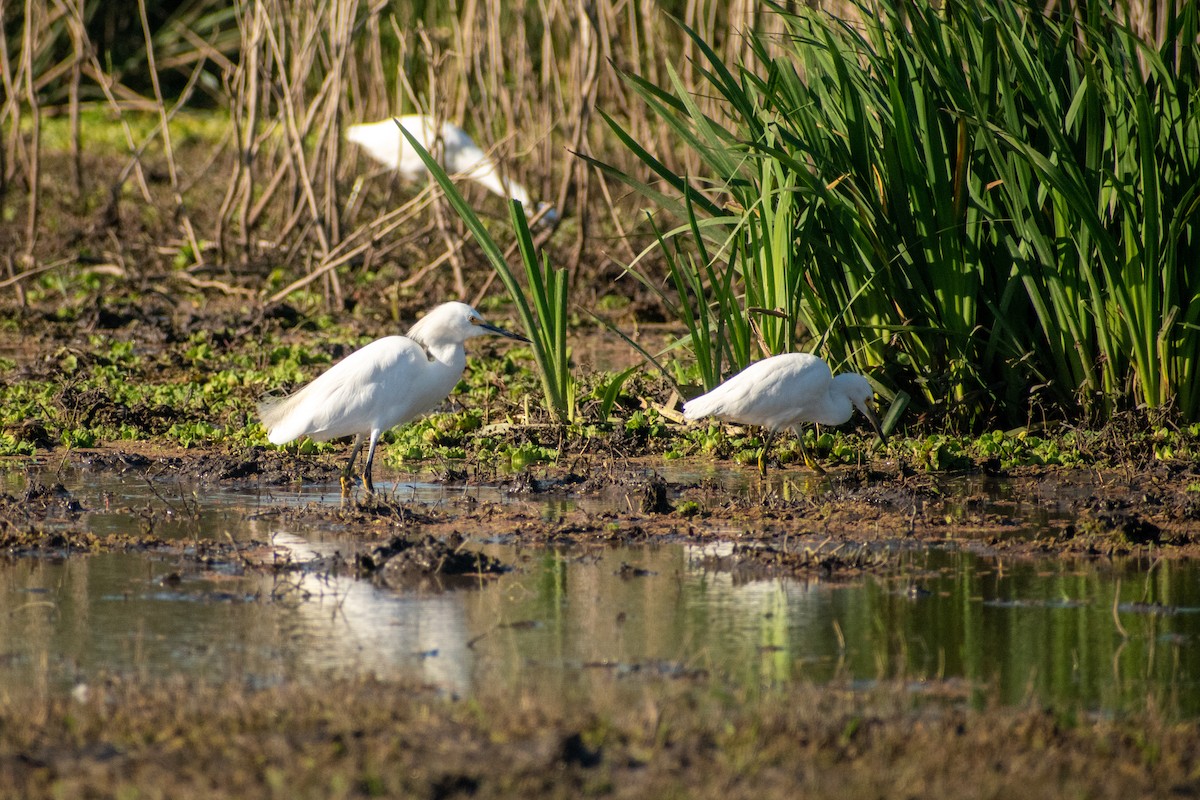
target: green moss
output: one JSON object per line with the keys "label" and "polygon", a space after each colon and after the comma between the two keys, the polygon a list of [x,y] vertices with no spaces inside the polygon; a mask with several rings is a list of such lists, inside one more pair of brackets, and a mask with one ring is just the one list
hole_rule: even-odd
{"label": "green moss", "polygon": [[[125,109],[119,118],[108,109],[101,107],[84,108],[79,112],[81,145],[91,153],[108,153],[126,156],[129,152],[127,125],[135,142],[140,143],[149,138],[159,126],[160,118],[157,112]],[[218,142],[226,135],[230,120],[227,114],[217,111],[195,111],[179,110],[171,117],[170,132],[173,142]],[[43,148],[47,151],[68,152],[71,148],[71,135],[70,120],[67,115],[42,115],[40,127]],[[22,118],[22,129],[28,133],[32,132],[32,119],[27,116]],[[152,154],[161,154],[161,140],[157,139],[147,151]]]}

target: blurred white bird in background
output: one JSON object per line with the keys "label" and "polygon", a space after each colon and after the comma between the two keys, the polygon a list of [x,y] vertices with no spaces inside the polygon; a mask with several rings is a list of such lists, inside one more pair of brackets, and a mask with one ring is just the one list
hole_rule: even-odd
{"label": "blurred white bird in background", "polygon": [[465,370],[464,340],[490,332],[526,342],[527,338],[487,323],[470,305],[452,301],[435,307],[403,336],[389,336],[376,340],[355,351],[295,393],[281,398],[264,398],[257,407],[271,443],[281,445],[306,435],[318,442],[355,434],[355,440],[343,478],[343,491],[347,490],[356,457],[366,440],[370,442],[361,479],[366,490],[373,493],[372,464],[378,439],[384,431],[412,420],[436,407],[449,395]]}
{"label": "blurred white bird in background", "polygon": [[[871,405],[874,391],[864,376],[852,372],[834,376],[825,360],[811,354],[795,353],[770,357],[752,364],[711,391],[685,403],[682,411],[688,421],[712,417],[732,422],[763,426],[773,433],[789,427],[797,435],[806,466],[822,475],[824,471],[812,458],[805,447],[800,424],[806,422],[828,425],[840,425],[849,420],[855,407],[863,413],[880,439],[886,443],[886,439]],[[759,457],[759,467],[763,468],[768,441]]]}
{"label": "blurred white bird in background", "polygon": [[545,210],[540,219],[550,223],[557,219],[557,212],[542,202],[534,206],[526,189],[518,183],[501,175],[497,166],[462,128],[446,120],[438,124],[433,116],[418,114],[409,114],[376,122],[351,125],[346,131],[347,140],[360,146],[374,160],[399,172],[407,180],[424,179],[428,174],[424,162],[400,133],[400,125],[429,152],[437,158],[440,151],[442,165],[451,176],[457,174],[474,181],[499,196],[519,200],[530,218]]}

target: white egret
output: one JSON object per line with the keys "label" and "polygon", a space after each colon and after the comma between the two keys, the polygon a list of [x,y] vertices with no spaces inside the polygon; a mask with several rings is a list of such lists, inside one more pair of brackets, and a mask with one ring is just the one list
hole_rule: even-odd
{"label": "white egret", "polygon": [[434,408],[448,396],[465,370],[464,341],[490,332],[525,342],[527,338],[490,324],[471,306],[457,301],[437,306],[410,328],[406,335],[380,338],[355,351],[298,391],[283,398],[264,398],[257,407],[271,443],[281,445],[306,435],[318,442],[354,434],[356,438],[342,479],[345,490],[356,458],[365,441],[369,443],[362,480],[366,490],[373,493],[372,464],[378,439],[384,431],[412,420]]}
{"label": "white egret", "polygon": [[[791,428],[797,436],[806,465],[818,473],[825,472],[811,457],[804,444],[800,424],[806,422],[838,426],[849,420],[855,407],[864,414],[880,439],[887,442],[878,420],[870,405],[874,392],[866,378],[860,374],[847,373],[834,376],[825,360],[811,354],[793,353],[770,357],[752,364],[711,391],[684,404],[683,411],[685,419],[698,420],[709,416],[728,421],[763,426],[773,434],[781,429]],[[765,447],[759,461],[761,470],[766,451]]]}
{"label": "white egret", "polygon": [[[403,126],[427,151],[436,157],[440,150],[443,166],[450,175],[459,174],[478,183],[499,196],[519,200],[529,217],[542,211],[547,205],[540,202],[535,208],[526,189],[515,181],[502,177],[497,166],[461,127],[444,120],[439,127],[434,117],[420,114],[409,114],[377,122],[352,125],[345,131],[347,139],[363,148],[370,157],[386,166],[396,170],[408,181],[425,178],[428,172],[422,159],[401,134],[399,126]],[[541,218],[550,223],[558,217],[554,208],[548,208]]]}

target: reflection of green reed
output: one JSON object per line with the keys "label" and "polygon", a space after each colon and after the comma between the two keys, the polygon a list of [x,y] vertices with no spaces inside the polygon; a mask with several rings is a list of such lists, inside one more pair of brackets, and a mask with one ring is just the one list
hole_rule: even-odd
{"label": "reflection of green reed", "polygon": [[1163,561],[1147,572],[1146,563],[1135,560],[1110,566],[1049,563],[1005,565],[962,553],[931,561],[939,576],[919,582],[931,594],[909,597],[902,582],[868,580],[861,591],[846,591],[839,612],[848,642],[848,669],[855,676],[883,679],[931,680],[946,676],[964,678],[981,700],[1017,704],[1032,700],[1066,710],[1074,708],[1141,711],[1147,708],[1170,708],[1187,715],[1200,713],[1200,654],[1185,643],[1195,639],[1200,626],[1200,590],[1194,579],[1194,567]]}
{"label": "reflection of green reed", "polygon": [[568,560],[563,553],[556,551],[549,551],[542,557],[538,583],[538,590],[535,600],[541,608],[540,612],[552,627],[556,655],[561,659],[569,657],[568,646],[568,627],[564,616],[569,604]]}
{"label": "reflection of green reed", "polygon": [[791,628],[786,589],[781,581],[770,581],[770,592],[765,597],[764,608],[761,613],[760,646],[761,680],[767,685],[786,682],[792,679],[795,656],[791,645],[790,632]]}
{"label": "reflection of green reed", "polygon": [[[722,676],[754,698],[781,684],[872,681],[907,684],[926,694],[980,704],[1037,704],[1064,714],[1099,709],[1114,713],[1161,708],[1189,717],[1200,713],[1200,613],[1200,585],[1194,564],[1163,562],[1148,571],[1145,561],[1107,563],[1003,562],[962,552],[914,554],[901,572],[834,583],[782,580],[741,583],[725,572],[704,572],[681,548],[667,546],[647,551],[622,551],[600,558],[547,552],[523,575],[506,578],[501,602],[481,596],[479,606],[489,624],[540,621],[538,627],[506,629],[479,646],[513,661],[506,666],[517,681],[526,662],[544,663],[548,679],[573,689],[603,683],[624,667],[654,672],[660,660]],[[554,664],[594,664],[582,677],[564,677]],[[618,567],[625,561],[656,574],[642,577],[622,576]],[[1119,598],[1121,629],[1114,623],[1113,601]]]}

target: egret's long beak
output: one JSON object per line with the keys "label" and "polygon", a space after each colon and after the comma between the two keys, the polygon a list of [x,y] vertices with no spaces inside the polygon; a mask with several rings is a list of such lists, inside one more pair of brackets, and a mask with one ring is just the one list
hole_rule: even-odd
{"label": "egret's long beak", "polygon": [[886,445],[887,439],[883,431],[879,420],[869,399],[861,408],[862,412],[881,441]]}
{"label": "egret's long beak", "polygon": [[483,329],[509,338],[528,343],[530,340],[524,336],[488,323],[476,317],[471,317],[471,323]]}

